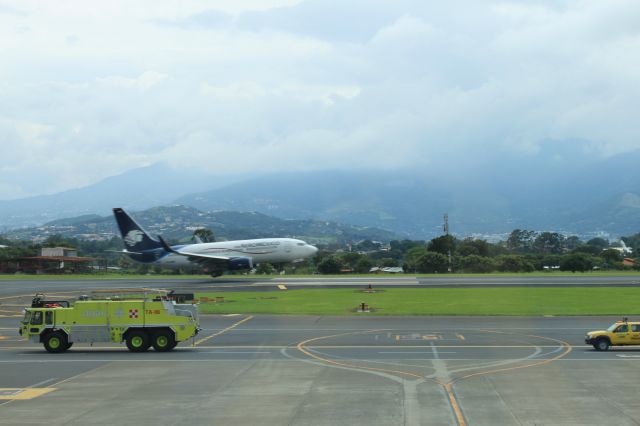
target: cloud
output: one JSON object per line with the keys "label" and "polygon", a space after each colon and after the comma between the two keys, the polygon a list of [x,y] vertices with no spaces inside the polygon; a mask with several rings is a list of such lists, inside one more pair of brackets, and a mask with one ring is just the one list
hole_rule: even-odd
{"label": "cloud", "polygon": [[153,71],[147,71],[135,78],[129,78],[121,76],[110,76],[101,78],[97,78],[97,82],[101,85],[108,88],[119,88],[132,89],[147,90],[158,84],[167,78],[168,75]]}
{"label": "cloud", "polygon": [[640,89],[640,32],[635,24],[640,16],[640,5],[631,0],[526,2],[454,0],[446,3],[403,0],[397,2],[279,1],[217,2],[213,11],[210,2],[193,0],[181,7],[143,2],[132,8],[115,0],[99,11],[74,0],[61,7],[27,1],[0,10],[0,47],[4,53],[0,73],[0,134],[4,149],[0,164],[0,198],[56,191],[84,185],[137,166],[163,161],[179,166],[226,173],[333,168],[413,168],[465,177],[510,160],[543,155],[552,149],[545,141],[572,146],[570,141],[582,140],[592,157],[640,149],[640,136],[634,113]]}
{"label": "cloud", "polygon": [[19,17],[25,17],[29,15],[28,13],[24,11],[19,8],[10,6],[5,4],[1,4],[3,5],[0,5],[0,15],[9,15]]}

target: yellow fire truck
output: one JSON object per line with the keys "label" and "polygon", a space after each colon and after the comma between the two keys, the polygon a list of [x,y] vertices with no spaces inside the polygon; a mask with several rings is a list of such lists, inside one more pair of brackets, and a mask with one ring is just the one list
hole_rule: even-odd
{"label": "yellow fire truck", "polygon": [[131,352],[145,352],[151,345],[158,352],[170,351],[180,342],[186,341],[194,337],[199,331],[199,324],[197,306],[193,304],[179,303],[172,299],[169,293],[161,291],[136,291],[101,292],[88,296],[82,296],[73,303],[66,300],[47,300],[39,293],[32,301],[31,307],[26,308],[19,333],[33,343],[42,343],[47,351],[53,353],[64,352],[75,343],[125,342]]}

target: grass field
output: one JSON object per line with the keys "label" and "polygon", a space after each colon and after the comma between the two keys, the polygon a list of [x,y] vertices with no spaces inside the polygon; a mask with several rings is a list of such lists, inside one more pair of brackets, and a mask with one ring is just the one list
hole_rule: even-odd
{"label": "grass field", "polygon": [[[200,303],[200,312],[206,313],[281,314],[316,315],[508,315],[525,316],[548,315],[625,315],[640,314],[640,288],[599,288],[580,287],[576,288],[521,288],[441,289],[377,289],[382,292],[369,294],[353,289],[315,289],[257,292],[198,293],[197,297],[224,297],[224,303]],[[363,301],[374,310],[370,313],[356,313],[356,307]]]}

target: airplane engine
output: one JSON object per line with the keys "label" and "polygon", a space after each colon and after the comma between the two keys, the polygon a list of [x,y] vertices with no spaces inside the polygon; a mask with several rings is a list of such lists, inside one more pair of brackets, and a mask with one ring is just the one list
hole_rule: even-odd
{"label": "airplane engine", "polygon": [[248,257],[237,257],[229,260],[228,267],[229,270],[239,270],[252,269],[253,267],[252,259]]}

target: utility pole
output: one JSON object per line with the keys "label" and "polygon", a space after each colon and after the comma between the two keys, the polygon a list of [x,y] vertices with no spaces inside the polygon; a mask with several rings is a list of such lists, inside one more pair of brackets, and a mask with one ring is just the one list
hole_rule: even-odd
{"label": "utility pole", "polygon": [[[445,236],[449,236],[449,228],[448,217],[448,213],[444,213],[444,224],[443,231],[444,229]],[[448,272],[451,273],[452,271],[452,261],[451,250],[449,247],[448,252]]]}

